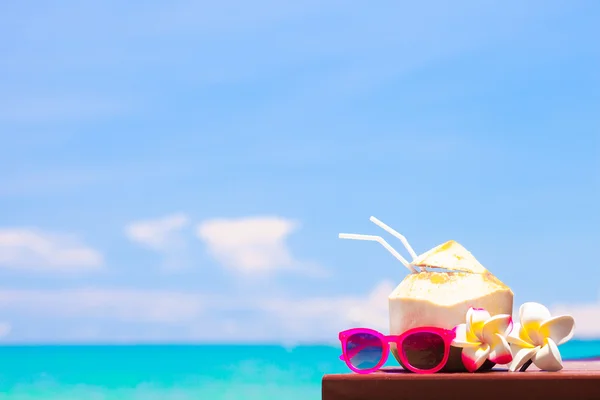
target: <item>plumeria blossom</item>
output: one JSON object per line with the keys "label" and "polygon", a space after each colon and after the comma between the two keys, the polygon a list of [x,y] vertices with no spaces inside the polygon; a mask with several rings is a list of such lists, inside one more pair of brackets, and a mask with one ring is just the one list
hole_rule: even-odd
{"label": "plumeria blossom", "polygon": [[452,343],[453,346],[462,348],[462,360],[465,367],[469,372],[474,372],[481,367],[487,359],[497,364],[509,364],[512,360],[512,355],[511,350],[506,338],[509,333],[512,329],[512,317],[507,314],[502,314],[491,317],[489,313],[484,309],[471,307],[466,314],[466,323],[458,325],[454,329],[456,336]]}
{"label": "plumeria blossom", "polygon": [[557,346],[564,343],[574,336],[574,320],[572,316],[567,315],[552,317],[548,309],[540,303],[529,302],[523,304],[519,310],[520,323],[516,324],[508,339],[514,355],[514,359],[508,370],[515,372],[531,360],[540,370],[557,371],[563,368],[561,356]]}

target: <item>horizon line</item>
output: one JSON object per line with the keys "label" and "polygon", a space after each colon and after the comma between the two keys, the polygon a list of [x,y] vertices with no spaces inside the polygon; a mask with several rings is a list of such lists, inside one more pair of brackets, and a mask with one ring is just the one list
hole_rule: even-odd
{"label": "horizon line", "polygon": [[[0,341],[0,347],[41,347],[62,346],[66,347],[70,346],[74,347],[81,346],[96,346],[100,347],[105,346],[246,346],[250,347],[255,346],[264,346],[290,348],[297,347],[336,347],[340,344],[336,341],[227,341],[223,342],[207,341],[50,341],[46,342],[24,341]],[[568,343],[600,341],[600,336],[598,337],[592,337],[574,338],[560,346],[563,346]]]}

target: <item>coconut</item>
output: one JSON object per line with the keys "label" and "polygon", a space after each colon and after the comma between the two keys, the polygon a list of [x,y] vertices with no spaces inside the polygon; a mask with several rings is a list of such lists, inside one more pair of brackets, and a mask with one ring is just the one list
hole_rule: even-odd
{"label": "coconut", "polygon": [[[346,234],[340,234],[340,238],[378,241],[411,271],[389,296],[389,312],[390,334],[399,335],[412,328],[429,326],[447,329],[453,329],[457,324],[465,323],[466,313],[470,307],[485,308],[491,315],[502,314],[512,314],[513,302],[513,291],[479,263],[472,254],[456,241],[451,240],[417,256],[404,237],[394,230],[372,216],[371,220],[402,241],[414,260],[409,263],[382,238],[377,236]],[[448,361],[443,370],[448,371],[465,371],[461,358],[462,349],[452,347]],[[396,359],[401,363],[396,347],[393,343],[391,349]],[[489,369],[494,365],[487,361],[480,369]]]}
{"label": "coconut", "polygon": [[[408,275],[395,289],[389,296],[390,335],[398,335],[414,327],[430,326],[451,329],[460,324],[465,322],[466,313],[470,307],[485,308],[492,316],[498,314],[512,314],[513,302],[513,292],[497,278],[489,272],[481,274],[466,272],[443,272],[423,271]],[[445,370],[450,371],[464,371],[461,356],[462,349],[453,347]],[[392,345],[392,351],[398,361],[399,359],[396,348]],[[481,368],[485,368],[493,366],[488,363]]]}

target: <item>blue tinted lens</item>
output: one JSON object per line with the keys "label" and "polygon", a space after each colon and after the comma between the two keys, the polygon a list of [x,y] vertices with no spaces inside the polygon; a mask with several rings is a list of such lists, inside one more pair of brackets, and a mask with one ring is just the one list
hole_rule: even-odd
{"label": "blue tinted lens", "polygon": [[383,345],[380,339],[376,336],[366,333],[365,333],[351,335],[348,339],[346,345],[346,353],[351,365],[355,368],[361,370],[366,370],[371,369],[377,366],[383,357]]}

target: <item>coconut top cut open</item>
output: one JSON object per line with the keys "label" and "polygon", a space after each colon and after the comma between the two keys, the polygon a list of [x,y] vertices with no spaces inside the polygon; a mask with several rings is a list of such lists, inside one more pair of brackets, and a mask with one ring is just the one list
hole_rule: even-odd
{"label": "coconut top cut open", "polygon": [[456,241],[450,240],[416,257],[409,265],[419,267],[440,268],[446,270],[468,272],[481,274],[488,272],[486,268],[481,265],[470,252]]}

